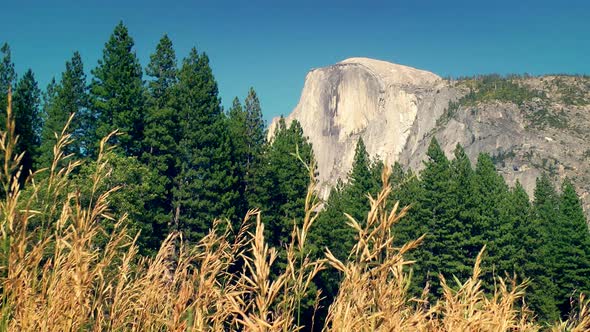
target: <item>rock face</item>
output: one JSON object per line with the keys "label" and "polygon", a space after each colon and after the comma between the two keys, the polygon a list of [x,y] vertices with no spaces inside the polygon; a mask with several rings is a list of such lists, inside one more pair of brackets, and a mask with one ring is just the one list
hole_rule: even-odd
{"label": "rock face", "polygon": [[[312,143],[318,164],[321,196],[325,198],[336,181],[345,177],[351,168],[357,141],[361,136],[370,155],[391,164],[397,161],[404,166],[419,170],[431,139],[435,136],[449,158],[457,144],[462,144],[473,163],[481,151],[494,155],[496,166],[511,185],[518,179],[531,195],[537,178],[543,172],[548,172],[557,183],[566,176],[572,178],[586,206],[590,206],[590,169],[588,162],[590,155],[590,78],[565,76],[521,77],[512,79],[516,84],[542,96],[517,103],[511,100],[487,98],[452,108],[448,106],[451,101],[457,101],[471,91],[469,80],[451,82],[429,72],[386,62],[363,58],[352,58],[331,66],[313,70],[308,73],[300,101],[294,111],[286,118],[287,122],[297,119]],[[269,133],[273,134],[276,118],[270,126]]]}
{"label": "rock face", "polygon": [[[296,119],[300,122],[306,135],[311,139],[318,165],[321,192],[324,197],[338,179],[346,175],[351,167],[358,138],[362,137],[370,155],[392,162],[397,160],[414,128],[431,128],[446,106],[451,95],[444,81],[433,73],[382,61],[363,58],[352,58],[329,67],[312,70],[307,76],[300,101],[293,113],[286,118],[287,122]],[[274,133],[275,120],[269,128],[269,133]]]}

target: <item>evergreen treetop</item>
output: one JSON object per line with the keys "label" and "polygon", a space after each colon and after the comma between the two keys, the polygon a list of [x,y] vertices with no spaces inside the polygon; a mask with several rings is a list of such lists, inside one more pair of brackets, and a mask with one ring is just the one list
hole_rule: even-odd
{"label": "evergreen treetop", "polygon": [[134,42],[124,24],[120,22],[115,28],[104,48],[102,57],[98,62],[98,66],[91,71],[94,77],[91,86],[92,101],[96,119],[96,133],[98,139],[117,129],[122,133],[115,138],[115,142],[126,155],[140,156],[141,152],[141,144],[143,139],[144,121],[144,100],[142,74],[142,69],[138,59],[133,49]]}
{"label": "evergreen treetop", "polygon": [[42,116],[40,108],[41,92],[35,79],[33,72],[29,68],[18,82],[14,94],[13,104],[15,124],[15,134],[19,136],[17,147],[19,153],[25,152],[22,162],[21,184],[28,177],[29,173],[34,170],[34,161],[36,157],[40,143],[40,138],[42,122]]}

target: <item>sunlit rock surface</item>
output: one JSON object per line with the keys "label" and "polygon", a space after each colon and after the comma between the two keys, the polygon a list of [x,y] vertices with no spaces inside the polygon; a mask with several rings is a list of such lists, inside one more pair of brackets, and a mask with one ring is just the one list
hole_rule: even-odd
{"label": "sunlit rock surface", "polygon": [[[436,117],[441,113],[448,102],[449,94],[441,94],[441,90],[448,91],[443,80],[433,73],[382,61],[364,58],[351,58],[329,67],[312,70],[307,76],[300,101],[294,111],[286,118],[288,122],[296,118],[301,124],[305,133],[312,142],[317,161],[322,193],[324,197],[332,185],[350,170],[357,141],[361,136],[370,155],[392,162],[396,161],[407,142],[413,128],[417,129],[415,135],[424,134],[434,125]],[[277,118],[271,125],[269,132],[272,136]]]}
{"label": "sunlit rock surface", "polygon": [[[387,62],[363,58],[351,58],[331,66],[312,70],[308,73],[299,103],[293,112],[286,118],[288,123],[297,118],[312,143],[318,164],[321,197],[325,198],[338,179],[345,178],[351,167],[358,138],[362,137],[370,155],[385,160],[390,164],[399,161],[403,167],[421,170],[431,138],[436,137],[449,159],[457,144],[461,144],[474,165],[480,152],[485,152],[493,156],[498,170],[511,186],[518,180],[531,196],[537,177],[544,172],[550,175],[557,186],[566,176],[571,178],[582,198],[586,211],[590,211],[590,106],[590,77],[553,75],[539,77],[517,77],[513,81],[544,96],[527,101],[519,105],[509,101],[489,100],[469,106],[462,106],[450,114],[447,110],[450,101],[455,101],[469,92],[466,82],[444,80],[433,73]],[[278,119],[274,119],[269,132],[271,136]]]}

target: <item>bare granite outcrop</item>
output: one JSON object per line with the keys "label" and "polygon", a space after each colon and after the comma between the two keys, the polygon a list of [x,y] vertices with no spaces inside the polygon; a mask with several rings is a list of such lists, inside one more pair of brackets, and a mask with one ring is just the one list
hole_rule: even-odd
{"label": "bare granite outcrop", "polygon": [[[416,170],[421,169],[430,140],[435,136],[449,158],[457,144],[461,144],[474,164],[479,153],[486,152],[493,156],[499,171],[511,185],[519,180],[529,194],[533,193],[536,178],[544,171],[557,183],[567,176],[573,180],[587,210],[590,205],[590,168],[588,162],[590,151],[590,80],[586,77],[556,76],[514,78],[515,83],[538,92],[544,99],[536,98],[520,104],[504,100],[489,100],[461,106],[449,113],[449,102],[458,100],[470,91],[461,82],[445,80],[430,72],[387,62],[364,58],[351,58],[330,66],[313,70],[308,73],[299,103],[291,114],[286,117],[286,121],[298,120],[313,146],[318,165],[321,197],[326,198],[331,187],[340,179],[344,179],[351,168],[357,141],[362,138],[370,155],[392,164],[396,162]],[[271,136],[278,119],[274,119],[269,128]]]}

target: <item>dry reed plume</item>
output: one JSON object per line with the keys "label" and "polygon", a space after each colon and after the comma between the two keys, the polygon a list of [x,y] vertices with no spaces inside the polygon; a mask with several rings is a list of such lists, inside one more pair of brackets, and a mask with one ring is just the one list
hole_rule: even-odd
{"label": "dry reed plume", "polygon": [[[361,224],[349,216],[349,223],[358,233],[358,241],[346,262],[339,261],[326,248],[326,258],[314,259],[306,252],[306,240],[316,218],[319,202],[315,195],[314,166],[309,167],[310,183],[305,203],[305,217],[294,224],[290,245],[285,248],[286,266],[277,276],[271,272],[277,261],[278,251],[265,243],[263,216],[256,210],[249,211],[240,229],[232,229],[228,222],[215,221],[209,233],[196,244],[187,244],[180,233],[170,234],[154,258],[140,257],[136,243],[137,236],[126,229],[126,216],[112,216],[109,212],[109,197],[117,188],[99,192],[101,182],[110,175],[111,169],[106,157],[108,137],[101,141],[96,172],[87,179],[94,190],[85,198],[70,180],[70,175],[81,163],[64,154],[64,148],[73,140],[66,127],[57,137],[52,166],[28,177],[26,196],[19,183],[21,154],[15,154],[16,140],[9,92],[6,130],[0,138],[0,148],[3,155],[1,212],[0,275],[0,329],[4,331],[203,331],[207,330],[292,331],[312,326],[313,322],[302,322],[300,314],[302,301],[308,297],[316,273],[330,266],[343,274],[338,295],[329,308],[324,331],[535,331],[544,328],[533,323],[533,315],[520,305],[524,294],[524,286],[498,277],[494,294],[484,294],[479,280],[481,255],[478,259],[471,278],[450,287],[442,276],[443,297],[433,304],[428,303],[426,295],[419,299],[408,296],[410,261],[404,260],[404,254],[419,245],[422,237],[399,248],[393,246],[392,228],[409,210],[396,205],[390,212],[386,208],[390,189],[387,170],[383,174],[383,189],[371,202],[366,223]],[[581,297],[579,311],[569,320],[549,328],[555,331],[589,331],[590,321],[588,301]],[[108,235],[104,229],[108,223],[115,225]],[[106,244],[98,241],[106,236]]]}

